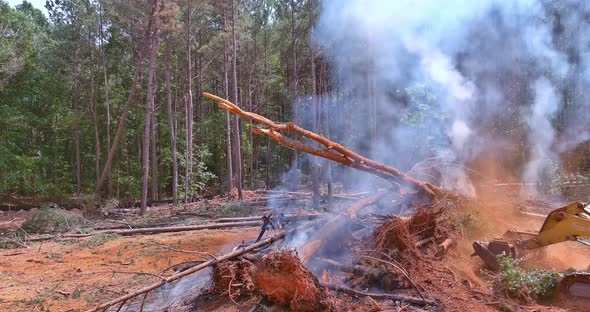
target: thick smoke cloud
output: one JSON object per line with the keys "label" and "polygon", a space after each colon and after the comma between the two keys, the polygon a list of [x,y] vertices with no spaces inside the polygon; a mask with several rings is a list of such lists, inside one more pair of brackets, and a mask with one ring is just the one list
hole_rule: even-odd
{"label": "thick smoke cloud", "polygon": [[[406,169],[426,158],[435,156],[445,161],[466,164],[482,155],[496,151],[507,143],[527,149],[518,153],[526,156],[514,174],[525,182],[538,182],[548,164],[558,162],[558,154],[588,139],[580,136],[556,144],[556,131],[552,122],[559,114],[566,122],[562,133],[575,132],[588,127],[588,101],[583,91],[590,83],[590,35],[586,34],[590,9],[586,1],[494,0],[469,1],[353,0],[324,0],[321,5],[313,41],[329,59],[334,84],[342,91],[337,105],[356,107],[349,115],[363,116],[345,121],[356,130],[356,140],[347,143],[358,150],[371,152],[372,157]],[[440,179],[434,182],[469,195],[476,194],[462,166],[438,166]],[[370,135],[367,119],[372,103],[376,103],[379,128],[376,147],[367,149]],[[497,130],[497,125],[510,121],[515,116],[526,122],[504,132]],[[435,154],[419,146],[429,144],[436,145]],[[419,128],[410,122],[417,120],[428,126]],[[587,115],[586,121],[579,121],[581,112]],[[351,128],[337,125],[336,129]]]}

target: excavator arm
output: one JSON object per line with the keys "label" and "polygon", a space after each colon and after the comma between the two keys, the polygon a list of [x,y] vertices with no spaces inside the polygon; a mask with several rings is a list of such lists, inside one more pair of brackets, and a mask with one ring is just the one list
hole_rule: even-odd
{"label": "excavator arm", "polygon": [[[511,242],[503,240],[496,240],[488,242],[482,241],[477,241],[473,243],[474,252],[472,256],[478,255],[488,267],[495,271],[499,271],[500,267],[498,260],[496,256],[502,254],[514,258],[521,258],[527,251],[567,241],[576,241],[584,244],[590,246],[590,243],[583,238],[590,238],[590,206],[584,203],[576,202],[555,210],[548,214],[539,232],[535,234],[519,232],[511,230],[507,234],[527,235],[531,238],[525,239],[518,239]],[[564,276],[561,281],[559,288],[562,293],[568,293],[574,296],[586,297],[590,297],[590,275],[587,273],[577,273]]]}
{"label": "excavator arm", "polygon": [[542,227],[536,236],[527,240],[521,242],[517,240],[517,247],[526,250],[534,249],[566,241],[578,241],[582,243],[589,244],[582,237],[590,237],[590,214],[586,209],[587,205],[579,202],[576,202],[553,211],[548,215]]}

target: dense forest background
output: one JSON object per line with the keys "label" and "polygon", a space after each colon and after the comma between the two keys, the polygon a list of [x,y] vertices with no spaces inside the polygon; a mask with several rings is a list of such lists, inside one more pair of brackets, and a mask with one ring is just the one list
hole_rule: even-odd
{"label": "dense forest background", "polygon": [[[413,8],[381,6],[382,12],[355,10],[362,1],[264,0],[170,0],[47,0],[48,17],[26,1],[13,8],[0,0],[0,196],[7,201],[22,199],[61,201],[86,194],[145,202],[160,199],[189,200],[202,193],[214,194],[260,188],[311,188],[317,195],[365,184],[346,170],[275,145],[269,138],[251,135],[251,123],[230,116],[200,94],[206,91],[228,99],[243,108],[279,121],[293,121],[370,157],[432,179],[446,187],[463,189],[466,180],[535,182],[552,187],[569,179],[586,179],[590,174],[590,107],[587,94],[588,16],[584,1],[537,1],[539,10],[529,19],[505,14],[515,10],[492,6],[484,15],[473,18],[459,40],[428,32],[396,32],[391,13]],[[420,174],[413,166],[427,160],[437,162]],[[411,37],[425,38],[426,45],[415,44]],[[415,29],[429,28],[399,19]],[[399,42],[387,38],[401,37],[403,52],[398,49]]]}

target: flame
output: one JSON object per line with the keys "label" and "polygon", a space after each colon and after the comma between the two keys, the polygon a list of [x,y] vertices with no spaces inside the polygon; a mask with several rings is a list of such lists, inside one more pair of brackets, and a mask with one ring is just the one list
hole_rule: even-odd
{"label": "flame", "polygon": [[321,278],[323,282],[327,282],[328,280],[328,273],[326,269],[324,269],[322,274]]}
{"label": "flame", "polygon": [[400,188],[399,191],[400,196],[403,196],[407,194],[407,190],[406,192],[405,190]]}

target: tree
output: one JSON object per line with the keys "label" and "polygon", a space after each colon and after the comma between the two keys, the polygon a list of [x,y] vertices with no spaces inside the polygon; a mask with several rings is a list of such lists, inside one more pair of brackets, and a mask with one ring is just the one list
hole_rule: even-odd
{"label": "tree", "polygon": [[[313,44],[312,42],[309,43],[310,53],[311,81],[312,90],[311,94],[312,110],[312,128],[314,133],[319,133],[319,127],[318,106],[316,96],[317,92],[316,87],[316,77],[315,58]],[[319,207],[319,188],[318,165],[317,160],[314,156],[312,159],[312,178],[313,200],[313,205],[315,208]],[[313,36],[314,10],[313,12],[313,0],[309,0],[308,4],[309,8],[309,18],[310,36]]]}
{"label": "tree", "polygon": [[[231,130],[231,122],[230,115],[227,110],[225,113],[226,147],[226,156],[227,176],[228,192],[231,192],[234,186],[233,175],[232,147]],[[224,0],[223,11],[223,85],[225,97],[229,99],[228,63],[227,42],[227,15],[225,2]]]}
{"label": "tree", "polygon": [[155,86],[154,80],[156,61],[156,52],[158,44],[158,13],[161,5],[160,0],[152,0],[151,7],[150,23],[148,35],[148,44],[147,49],[149,61],[148,66],[148,78],[147,97],[146,110],[142,149],[142,184],[141,199],[140,214],[143,215],[147,208],[147,199],[149,172],[150,144],[151,122],[155,119],[153,118],[154,110]]}
{"label": "tree", "polygon": [[169,135],[171,153],[172,163],[172,182],[171,189],[174,207],[178,205],[178,165],[177,154],[176,131],[174,120],[174,114],[172,108],[171,74],[171,38],[174,31],[178,29],[178,26],[174,16],[178,10],[178,6],[173,2],[166,2],[160,15],[162,20],[162,29],[166,31],[165,36],[165,57],[164,61],[165,65],[165,79],[168,129]]}
{"label": "tree", "polygon": [[[290,28],[291,36],[292,64],[291,72],[292,74],[292,92],[293,114],[293,120],[297,125],[298,121],[298,102],[298,86],[297,63],[296,41],[295,8],[295,4],[294,0],[290,0],[291,8],[291,24]],[[296,150],[293,150],[293,157],[292,166],[293,174],[291,182],[291,188],[294,192],[299,188],[298,167],[298,154]]]}
{"label": "tree", "polygon": [[[238,199],[243,200],[242,187],[242,166],[240,133],[239,118],[234,118],[234,155],[235,171],[234,169],[235,177],[235,182],[238,192]],[[236,8],[234,6],[234,0],[230,0],[231,4],[232,33],[232,74],[233,96],[233,101],[239,106],[238,93],[237,66],[237,50],[235,15]]]}

